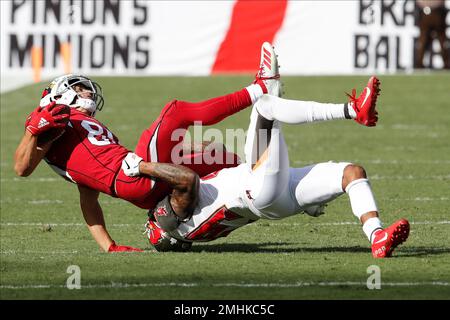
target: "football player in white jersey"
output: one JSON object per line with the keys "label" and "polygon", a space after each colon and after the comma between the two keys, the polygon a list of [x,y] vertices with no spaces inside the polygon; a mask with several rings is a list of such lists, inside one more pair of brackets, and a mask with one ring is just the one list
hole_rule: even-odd
{"label": "football player in white jersey", "polygon": [[348,104],[326,104],[282,99],[279,79],[277,58],[270,44],[265,43],[262,48],[261,63],[270,79],[266,81],[269,93],[258,100],[253,107],[245,147],[245,163],[234,168],[224,169],[199,179],[197,175],[187,168],[178,165],[144,162],[134,154],[130,153],[123,161],[122,169],[127,176],[146,175],[167,181],[173,188],[172,194],[163,200],[150,212],[147,227],[147,233],[151,244],[159,251],[167,251],[188,250],[194,241],[210,241],[227,235],[237,228],[260,219],[280,219],[304,212],[313,216],[321,216],[325,204],[333,200],[344,193],[348,194],[353,214],[361,221],[363,230],[372,245],[372,253],[375,258],[389,257],[397,246],[405,241],[409,234],[409,222],[405,219],[400,219],[389,227],[383,229],[378,213],[378,209],[364,167],[346,162],[337,163],[333,162],[320,163],[301,168],[290,168],[288,153],[282,130],[282,123],[297,124],[340,119],[352,119],[365,126],[375,126],[378,119],[375,109],[380,83],[376,77],[371,77],[358,99],[353,91]]}

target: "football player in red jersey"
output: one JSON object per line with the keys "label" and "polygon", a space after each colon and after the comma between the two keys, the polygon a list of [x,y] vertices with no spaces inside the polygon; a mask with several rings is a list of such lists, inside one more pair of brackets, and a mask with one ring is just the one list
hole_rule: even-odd
{"label": "football player in red jersey", "polygon": [[[15,153],[15,171],[20,176],[29,176],[43,159],[60,175],[67,180],[77,184],[80,196],[80,206],[90,232],[101,248],[106,251],[141,251],[140,249],[116,245],[106,228],[102,210],[98,200],[100,192],[126,200],[141,208],[150,209],[171,191],[171,187],[165,182],[148,177],[128,177],[122,173],[121,162],[130,151],[119,143],[118,138],[103,124],[95,118],[96,112],[102,109],[104,102],[101,87],[89,78],[79,75],[65,75],[55,79],[44,91],[38,108],[29,115],[25,124],[26,128],[24,135]],[[142,135],[134,152],[147,162],[172,162],[171,156],[172,150],[181,140],[172,138],[172,133],[178,129],[186,129],[198,121],[205,125],[212,125],[237,112],[251,105],[267,91],[265,84],[269,79],[258,73],[254,83],[239,91],[197,103],[173,100],[164,107],[158,118]],[[224,151],[222,155],[225,160],[210,164],[193,162],[187,165],[201,176],[222,168],[236,166],[240,160],[237,155]],[[200,143],[201,148],[194,149],[182,156],[203,158],[203,153],[209,152],[204,148],[207,144]],[[61,105],[70,106],[70,121],[61,113]],[[46,134],[46,139],[40,139]]]}

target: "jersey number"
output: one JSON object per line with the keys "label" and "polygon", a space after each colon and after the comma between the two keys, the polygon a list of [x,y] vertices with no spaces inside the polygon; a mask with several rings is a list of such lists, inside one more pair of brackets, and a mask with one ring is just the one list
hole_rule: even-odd
{"label": "jersey number", "polygon": [[88,138],[90,142],[94,145],[101,146],[103,146],[116,143],[114,140],[113,134],[110,131],[94,122],[83,120],[81,123],[82,127],[88,131]]}

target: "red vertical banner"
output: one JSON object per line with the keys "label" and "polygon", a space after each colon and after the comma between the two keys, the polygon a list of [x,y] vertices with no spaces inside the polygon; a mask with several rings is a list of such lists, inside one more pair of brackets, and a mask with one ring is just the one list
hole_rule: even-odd
{"label": "red vertical banner", "polygon": [[233,10],[230,26],[224,40],[221,44],[212,69],[212,74],[223,73],[255,72],[259,66],[259,58],[262,42],[267,41],[272,42],[276,34],[281,27],[285,16],[287,5],[287,0],[269,0],[265,1],[259,0],[237,0]]}

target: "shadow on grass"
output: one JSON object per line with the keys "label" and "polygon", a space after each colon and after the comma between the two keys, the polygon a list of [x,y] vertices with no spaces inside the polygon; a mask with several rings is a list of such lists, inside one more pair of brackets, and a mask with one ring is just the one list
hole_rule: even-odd
{"label": "shadow on grass", "polygon": [[396,253],[398,257],[424,257],[432,255],[449,254],[450,254],[450,248],[446,248],[422,247],[399,247]]}
{"label": "shadow on grass", "polygon": [[[192,252],[226,252],[249,253],[340,253],[370,253],[371,251],[370,247],[359,246],[341,247],[334,246],[330,247],[298,247],[296,243],[282,242],[265,242],[261,243],[237,243],[229,244],[225,243],[219,244],[199,244],[197,243],[192,246]],[[450,254],[450,248],[416,247],[398,247],[394,253],[393,257],[420,257],[433,255]]]}
{"label": "shadow on grass", "polygon": [[292,247],[297,245],[296,243],[280,242],[265,242],[261,243],[238,243],[228,244],[224,243],[220,244],[193,244],[191,252],[229,252],[252,253],[297,253],[306,252],[315,253],[348,252],[367,252],[371,249],[367,247],[354,246],[350,247],[316,247],[312,248],[304,247]]}

